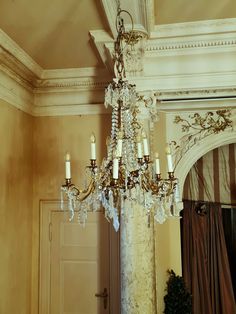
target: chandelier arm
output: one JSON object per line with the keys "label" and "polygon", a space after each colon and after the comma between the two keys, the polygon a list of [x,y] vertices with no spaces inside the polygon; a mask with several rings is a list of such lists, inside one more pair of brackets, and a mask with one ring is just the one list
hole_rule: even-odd
{"label": "chandelier arm", "polygon": [[82,201],[86,199],[90,194],[94,192],[95,188],[95,183],[94,179],[92,179],[89,184],[87,189],[80,191],[79,192],[79,193],[76,198],[78,201]]}

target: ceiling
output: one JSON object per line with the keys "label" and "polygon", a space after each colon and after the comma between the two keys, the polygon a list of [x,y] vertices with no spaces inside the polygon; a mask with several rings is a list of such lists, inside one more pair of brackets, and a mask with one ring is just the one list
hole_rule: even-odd
{"label": "ceiling", "polygon": [[[102,67],[103,65],[95,46],[89,35],[90,30],[102,29],[108,32],[110,31],[107,19],[103,9],[102,0],[42,0],[38,1],[34,0],[0,0],[0,28],[36,61],[42,68],[47,69],[79,68],[90,67]],[[199,0],[191,1],[191,7],[188,0],[155,0],[154,5],[154,21],[156,25],[203,20],[229,18],[236,17],[236,0]]]}

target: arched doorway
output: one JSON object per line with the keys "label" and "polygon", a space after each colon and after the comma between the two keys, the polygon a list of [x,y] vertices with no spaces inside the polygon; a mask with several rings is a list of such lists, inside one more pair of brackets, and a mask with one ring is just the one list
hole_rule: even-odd
{"label": "arched doorway", "polygon": [[[183,274],[187,284],[193,295],[193,313],[205,313],[209,314],[222,313],[234,313],[235,309],[228,259],[225,241],[225,234],[223,226],[223,218],[222,204],[236,205],[236,188],[235,184],[236,154],[236,146],[235,142],[236,137],[232,135],[226,139],[223,135],[213,138],[216,140],[207,141],[200,147],[202,150],[195,151],[193,158],[195,161],[187,176],[185,175],[185,185],[181,185],[184,201],[184,209],[183,213],[182,226],[183,270]],[[218,143],[223,139],[223,148]],[[207,153],[198,157],[205,149]],[[225,218],[230,213],[225,210]],[[215,148],[213,151],[209,148]],[[227,218],[224,223],[227,224]]]}

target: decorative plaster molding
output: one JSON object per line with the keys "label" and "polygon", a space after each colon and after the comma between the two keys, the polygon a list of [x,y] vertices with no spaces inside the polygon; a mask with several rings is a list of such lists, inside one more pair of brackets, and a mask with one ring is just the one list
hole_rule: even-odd
{"label": "decorative plaster molding", "polygon": [[[142,95],[147,91],[155,91],[158,101],[158,108],[168,111],[193,109],[197,108],[230,107],[235,107],[236,91],[236,65],[235,61],[236,51],[236,19],[227,19],[227,20],[186,23],[181,24],[182,34],[178,29],[179,25],[161,26],[163,32],[159,35],[152,33],[156,38],[149,39],[145,53],[143,76],[135,77],[127,75],[131,83],[136,84],[138,92]],[[56,105],[63,115],[70,106],[75,106],[74,112],[78,112],[78,106],[84,106],[81,112],[85,113],[85,109],[90,113],[88,104],[103,102],[104,90],[112,78],[113,68],[112,56],[113,48],[113,40],[110,34],[103,31],[91,31],[90,34],[93,39],[106,68],[98,70],[94,68],[43,70],[17,45],[2,31],[0,31],[0,60],[1,64],[0,75],[8,76],[11,83],[8,87],[2,84],[0,90],[0,97],[6,99],[14,105],[29,113],[38,114],[50,114],[50,107],[52,114],[56,114]],[[137,12],[136,17],[140,14],[139,10],[150,10],[154,0],[148,0],[144,2],[140,0],[143,6],[134,8]],[[202,61],[190,69],[189,64],[195,64],[194,54],[201,54],[198,59]],[[168,68],[163,66],[163,55],[168,57]],[[185,26],[189,30],[184,33]],[[149,13],[145,12],[143,18]],[[16,83],[13,88],[12,81]],[[176,74],[172,69],[177,69]],[[178,55],[185,55],[179,58]],[[108,0],[103,2],[108,4]],[[65,109],[61,110],[64,105]]]}
{"label": "decorative plaster molding", "polygon": [[177,112],[184,111],[209,110],[213,110],[217,108],[225,109],[232,108],[236,108],[236,96],[234,99],[230,99],[226,98],[227,99],[206,100],[196,100],[176,101],[165,103],[161,102],[157,102],[157,106],[159,111],[166,112]]}
{"label": "decorative plaster molding", "polygon": [[150,35],[150,38],[169,38],[169,37],[173,38],[181,36],[185,36],[205,34],[215,34],[231,32],[236,32],[236,18],[229,18],[227,19],[207,20],[191,22],[179,23],[167,24],[159,25],[155,25],[154,30]]}
{"label": "decorative plaster molding", "polygon": [[18,83],[18,81],[13,78],[0,69],[0,98],[17,108],[27,113],[32,115],[33,111],[33,96],[32,92]]}
{"label": "decorative plaster molding", "polygon": [[35,106],[33,109],[32,115],[37,116],[58,116],[79,115],[91,115],[106,114],[110,114],[111,112],[110,110],[105,108],[104,104],[100,103],[102,104],[89,104],[69,105],[62,105],[42,106]]}
{"label": "decorative plaster molding", "polygon": [[170,53],[175,54],[183,54],[183,53],[187,54],[191,52],[192,53],[206,53],[206,49],[208,48],[210,53],[215,51],[219,52],[219,48],[222,49],[232,49],[236,50],[236,32],[226,34],[222,33],[223,34],[218,34],[194,36],[185,37],[165,38],[159,38],[151,39],[147,42],[146,49],[146,53],[150,56],[157,52],[161,55],[170,55]]}
{"label": "decorative plaster molding", "polygon": [[36,77],[40,78],[42,74],[43,69],[34,61],[31,57],[4,32],[0,29],[0,47],[7,52],[9,56],[14,56],[15,59],[18,60],[18,64],[22,65],[35,75]]}
{"label": "decorative plaster molding", "polygon": [[179,115],[175,116],[174,123],[181,124],[182,133],[186,133],[179,140],[178,142],[172,140],[170,144],[173,150],[173,154],[175,167],[179,162],[184,155],[194,146],[199,144],[203,139],[213,134],[218,134],[225,131],[233,130],[233,122],[231,118],[232,113],[230,109],[226,109],[224,110],[220,110],[208,112],[204,112],[200,114],[197,112],[190,114],[187,119],[179,116]]}
{"label": "decorative plaster molding", "polygon": [[[92,30],[94,31],[90,31],[89,33],[93,41],[102,60],[107,69],[108,69],[110,73],[113,73],[113,65],[111,53],[108,52],[111,51],[112,51],[114,46],[114,42],[112,37],[108,33],[103,30]],[[110,51],[107,46],[108,43],[111,47]]]}
{"label": "decorative plaster molding", "polygon": [[61,69],[43,70],[42,74],[40,78],[44,80],[57,79],[61,79],[84,78],[103,77],[107,77],[108,75],[107,69],[105,68],[88,67],[86,68],[73,68]]}
{"label": "decorative plaster molding", "polygon": [[187,90],[163,91],[157,91],[155,94],[160,102],[162,100],[166,101],[170,101],[183,100],[185,99],[188,100],[195,99],[208,98],[227,97],[231,96],[236,97],[236,87],[230,87],[226,88],[217,88],[211,89],[213,88],[205,89],[195,89],[191,90],[191,89]]}
{"label": "decorative plaster molding", "polygon": [[56,89],[60,89],[62,93],[64,91],[69,91],[72,89],[74,90],[75,88],[83,90],[104,89],[108,84],[108,80],[106,81],[100,81],[99,79],[95,79],[83,78],[81,79],[77,78],[74,78],[70,79],[59,79],[41,80],[37,80],[36,85],[34,91],[35,93],[46,92],[54,91]]}

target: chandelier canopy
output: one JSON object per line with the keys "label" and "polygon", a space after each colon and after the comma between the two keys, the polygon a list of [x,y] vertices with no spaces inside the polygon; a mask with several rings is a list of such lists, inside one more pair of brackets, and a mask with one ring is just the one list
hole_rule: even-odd
{"label": "chandelier canopy", "polygon": [[124,45],[134,42],[139,41],[139,35],[136,36],[133,29],[129,32],[125,32],[124,22],[121,16],[124,13],[128,14],[132,20],[131,15],[126,11],[118,8],[116,23],[117,29],[117,36],[114,47],[114,67],[115,77],[105,90],[105,104],[106,108],[111,106],[112,110],[112,123],[110,136],[107,140],[107,157],[103,159],[102,165],[98,166],[96,162],[96,142],[94,133],[91,136],[91,153],[90,164],[87,168],[89,172],[90,182],[84,190],[81,190],[74,185],[71,180],[70,157],[69,153],[66,154],[66,159],[65,163],[66,175],[65,183],[61,188],[61,195],[62,209],[64,209],[63,202],[65,194],[68,201],[68,208],[70,212],[70,220],[74,219],[75,212],[78,212],[78,220],[81,224],[85,224],[88,210],[97,211],[102,205],[104,209],[106,218],[114,223],[112,224],[117,232],[120,224],[120,215],[137,205],[141,206],[147,215],[147,225],[150,225],[150,220],[152,216],[158,223],[162,223],[169,217],[179,217],[179,212],[177,207],[178,197],[178,181],[174,176],[174,172],[171,155],[168,147],[167,151],[168,173],[168,179],[161,179],[159,156],[156,154],[153,162],[150,157],[150,152],[147,135],[138,118],[138,96],[135,85],[130,84],[126,78],[124,63]]}

